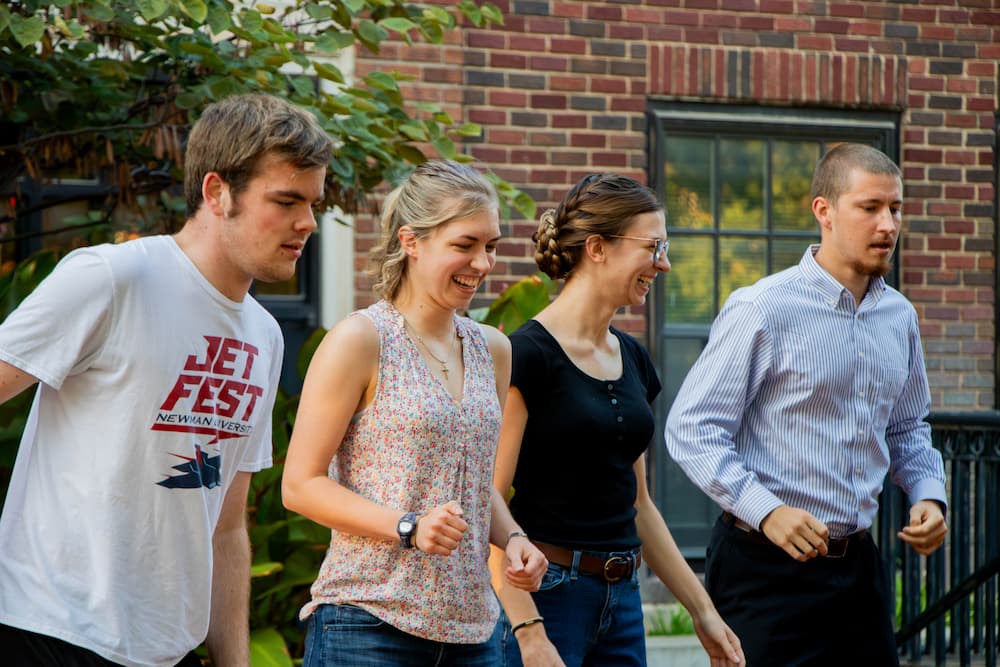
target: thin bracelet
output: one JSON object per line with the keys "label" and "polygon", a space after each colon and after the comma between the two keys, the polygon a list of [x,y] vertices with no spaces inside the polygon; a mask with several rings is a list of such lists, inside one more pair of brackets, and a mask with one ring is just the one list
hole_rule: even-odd
{"label": "thin bracelet", "polygon": [[540,623],[545,620],[541,615],[529,618],[518,623],[512,627],[512,634],[516,634],[517,631],[522,628],[536,623]]}
{"label": "thin bracelet", "polygon": [[530,539],[524,531],[516,530],[509,533],[507,540],[508,545],[510,540],[515,537],[522,537],[526,539]]}

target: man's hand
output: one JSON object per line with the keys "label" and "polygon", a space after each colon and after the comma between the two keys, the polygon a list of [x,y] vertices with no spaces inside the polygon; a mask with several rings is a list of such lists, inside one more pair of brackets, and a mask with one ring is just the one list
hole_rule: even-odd
{"label": "man's hand", "polygon": [[548,561],[538,548],[528,539],[522,536],[516,535],[509,539],[505,551],[507,559],[507,565],[505,576],[508,583],[516,588],[528,591],[537,591],[548,566]]}
{"label": "man's hand", "polygon": [[448,556],[456,549],[460,541],[468,529],[468,524],[462,517],[464,512],[458,502],[451,501],[429,511],[418,518],[415,539],[416,547],[425,553]]}
{"label": "man's hand", "polygon": [[519,643],[523,667],[566,667],[555,647],[548,638],[545,632],[543,623],[534,623],[519,630],[514,636]]}
{"label": "man's hand", "polygon": [[937,549],[943,544],[947,531],[947,526],[942,509],[938,502],[931,500],[922,500],[914,504],[910,510],[910,523],[897,534],[900,539],[908,544],[918,553],[922,555],[928,555]]}
{"label": "man's hand", "polygon": [[816,557],[826,555],[829,531],[826,526],[807,511],[785,505],[781,505],[771,512],[761,523],[761,529],[770,541],[781,548],[797,561],[804,562]]}

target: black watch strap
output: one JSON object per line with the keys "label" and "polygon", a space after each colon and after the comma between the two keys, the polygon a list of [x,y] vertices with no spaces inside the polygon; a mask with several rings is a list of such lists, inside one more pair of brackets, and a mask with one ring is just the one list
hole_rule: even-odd
{"label": "black watch strap", "polygon": [[397,532],[399,536],[402,547],[407,549],[415,547],[414,539],[417,525],[417,516],[415,512],[408,512],[402,516],[397,524]]}

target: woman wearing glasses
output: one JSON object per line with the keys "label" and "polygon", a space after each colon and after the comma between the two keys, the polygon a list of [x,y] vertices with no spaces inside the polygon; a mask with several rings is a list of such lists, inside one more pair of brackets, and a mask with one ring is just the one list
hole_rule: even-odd
{"label": "woman wearing glasses", "polygon": [[539,591],[532,593],[497,584],[506,619],[501,619],[506,665],[645,666],[645,643],[638,575],[644,561],[691,613],[699,637],[715,667],[743,663],[739,642],[720,617],[699,580],[686,563],[647,491],[644,453],[654,434],[654,419],[650,404],[662,388],[649,356],[636,340],[611,326],[613,315],[624,306],[643,306],[655,276],[670,270],[664,210],[654,192],[632,179],[612,174],[590,174],[573,187],[556,209],[543,213],[536,235],[536,264],[553,279],[566,279],[561,292],[551,304],[512,335],[513,365],[493,483],[504,494],[513,487],[510,512],[550,562]]}

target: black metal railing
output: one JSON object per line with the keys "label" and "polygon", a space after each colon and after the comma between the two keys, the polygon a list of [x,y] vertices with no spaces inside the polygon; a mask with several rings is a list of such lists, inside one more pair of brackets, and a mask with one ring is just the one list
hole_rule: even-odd
{"label": "black metal railing", "polygon": [[889,482],[883,494],[876,532],[883,549],[883,562],[898,603],[896,640],[902,655],[912,661],[927,660],[938,666],[956,661],[964,667],[975,663],[997,667],[1000,630],[998,583],[1000,576],[1000,411],[983,412],[931,413],[932,441],[944,458],[949,494],[948,524],[949,533],[945,546],[927,558],[921,557],[896,537],[896,531],[908,522],[908,504],[898,489]]}

